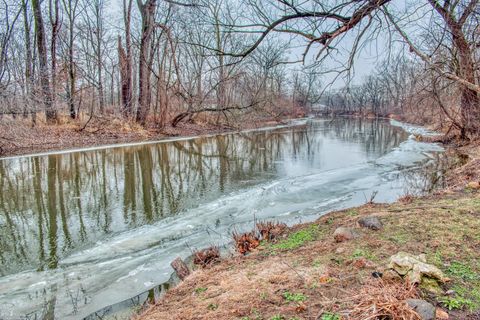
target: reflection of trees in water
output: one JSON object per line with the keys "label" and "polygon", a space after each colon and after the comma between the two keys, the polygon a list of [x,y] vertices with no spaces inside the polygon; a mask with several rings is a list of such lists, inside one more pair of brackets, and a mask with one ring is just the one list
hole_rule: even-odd
{"label": "reflection of trees in water", "polygon": [[346,142],[355,142],[363,145],[367,154],[384,154],[400,143],[402,141],[409,135],[400,128],[389,125],[386,120],[378,119],[371,119],[366,120],[361,118],[344,118],[340,117],[333,119],[328,124],[328,126],[334,136]]}
{"label": "reflection of trees in water", "polygon": [[445,178],[446,172],[464,164],[465,158],[464,160],[460,154],[433,153],[431,155],[432,159],[427,159],[417,166],[417,167],[401,171],[399,178],[403,179],[404,190],[404,194],[414,195],[418,196],[430,193],[437,189],[447,187]]}
{"label": "reflection of trees in water", "polygon": [[[95,151],[0,161],[0,185],[2,189],[0,197],[0,274],[7,274],[35,266],[39,269],[56,268],[61,258],[76,249],[86,247],[109,234],[151,223],[213,199],[239,188],[245,188],[274,178],[278,173],[276,161],[286,157],[299,158],[313,162],[316,154],[321,148],[323,135],[315,131],[315,127],[324,125],[317,124],[293,129],[226,135],[215,137]],[[335,120],[326,126],[327,134],[344,141],[361,143],[368,152],[382,152],[399,141],[400,136],[396,130],[379,122]]]}

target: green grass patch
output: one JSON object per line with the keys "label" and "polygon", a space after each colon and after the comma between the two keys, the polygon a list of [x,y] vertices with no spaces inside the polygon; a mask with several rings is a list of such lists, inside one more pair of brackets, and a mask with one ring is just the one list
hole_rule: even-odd
{"label": "green grass patch", "polygon": [[352,258],[358,258],[363,257],[369,260],[376,260],[376,256],[370,251],[366,249],[364,249],[356,248],[352,254]]}
{"label": "green grass patch", "polygon": [[351,216],[356,216],[358,215],[358,211],[355,209],[351,209],[346,212],[347,215],[353,217]]}
{"label": "green grass patch", "polygon": [[320,319],[323,320],[340,320],[341,318],[341,316],[337,314],[331,313],[323,313]]}
{"label": "green grass patch", "polygon": [[391,233],[386,233],[386,235],[385,239],[389,241],[393,242],[397,244],[405,244],[410,241],[411,235],[403,230],[399,230],[401,231],[395,232],[394,231]]}
{"label": "green grass patch", "polygon": [[306,228],[293,233],[288,236],[288,238],[281,241],[275,244],[272,244],[270,248],[273,250],[289,250],[296,249],[302,246],[307,242],[314,241],[318,235],[319,229],[318,225],[311,225]]}
{"label": "green grass patch", "polygon": [[464,280],[471,281],[480,279],[479,278],[479,276],[472,270],[470,266],[467,265],[460,262],[455,261],[448,267],[447,272],[448,274],[454,277],[460,278]]}
{"label": "green grass patch", "polygon": [[212,303],[208,305],[207,308],[209,310],[214,311],[218,309],[218,304],[217,304]]}
{"label": "green grass patch", "polygon": [[205,287],[197,287],[199,288],[195,288],[195,292],[196,294],[200,294],[205,292],[209,289]]}
{"label": "green grass patch", "polygon": [[291,302],[302,302],[307,300],[307,297],[301,293],[292,293],[288,291],[287,291],[283,293],[283,297],[286,301]]}
{"label": "green grass patch", "polygon": [[439,299],[443,306],[447,308],[448,310],[465,309],[465,308],[472,309],[474,308],[474,303],[469,299],[465,298],[461,296],[456,296],[452,297],[443,297]]}

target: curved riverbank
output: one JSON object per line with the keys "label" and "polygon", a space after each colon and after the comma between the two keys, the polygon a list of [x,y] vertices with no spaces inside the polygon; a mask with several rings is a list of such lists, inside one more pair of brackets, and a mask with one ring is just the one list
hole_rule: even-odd
{"label": "curved riverbank", "polygon": [[119,147],[123,145],[136,145],[144,143],[155,143],[166,140],[183,138],[187,139],[200,136],[208,136],[225,133],[231,133],[259,128],[282,125],[293,120],[288,118],[284,119],[259,119],[248,122],[243,122],[235,127],[224,125],[216,125],[205,123],[182,123],[175,127],[167,126],[163,128],[157,128],[153,127],[145,128],[133,122],[117,118],[99,118],[86,127],[80,122],[70,120],[58,125],[48,125],[40,123],[33,127],[28,121],[20,119],[9,121],[4,119],[0,124],[0,159],[18,156],[34,156],[55,153],[64,153],[115,147]]}
{"label": "curved riverbank", "polygon": [[[363,206],[330,213],[313,222],[292,227],[284,237],[276,243],[264,243],[254,252],[247,256],[235,256],[224,259],[217,264],[196,270],[182,283],[167,293],[165,297],[136,318],[144,320],[177,319],[323,319],[365,319],[381,310],[390,314],[395,319],[421,319],[407,306],[406,298],[415,298],[425,300],[436,309],[437,319],[478,319],[480,307],[480,260],[477,253],[480,248],[480,195],[478,186],[479,170],[474,165],[479,162],[480,147],[473,145],[462,147],[461,152],[469,155],[469,162],[447,173],[447,188],[427,197],[404,197],[401,201],[391,204],[368,204]],[[449,279],[434,293],[424,289],[413,290],[397,285],[404,282],[392,282],[377,279],[379,274],[385,274],[391,257],[399,252],[406,252],[415,255],[425,255],[427,263],[439,268]],[[351,228],[361,235],[357,238],[338,243],[333,235],[339,227]],[[380,230],[372,230],[360,227],[358,223],[361,217],[378,217],[383,225]]]}

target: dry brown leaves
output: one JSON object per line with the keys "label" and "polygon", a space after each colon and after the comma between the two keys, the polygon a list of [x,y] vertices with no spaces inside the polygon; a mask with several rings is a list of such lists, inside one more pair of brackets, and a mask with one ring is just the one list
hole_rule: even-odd
{"label": "dry brown leaves", "polygon": [[197,251],[193,253],[194,258],[193,261],[194,264],[197,265],[204,267],[219,261],[220,259],[220,252],[218,247],[216,246],[211,246],[211,247],[201,250]]}
{"label": "dry brown leaves", "polygon": [[255,232],[251,232],[240,234],[236,233],[238,232],[233,232],[232,237],[234,241],[237,252],[238,252],[243,255],[247,254],[260,245],[260,240],[258,236],[257,236]]}

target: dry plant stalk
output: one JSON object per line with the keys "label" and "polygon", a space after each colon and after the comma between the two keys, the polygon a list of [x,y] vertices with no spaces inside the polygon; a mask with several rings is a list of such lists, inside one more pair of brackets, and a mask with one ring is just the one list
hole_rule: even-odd
{"label": "dry plant stalk", "polygon": [[283,233],[284,233],[287,228],[287,225],[283,223],[268,221],[257,222],[256,227],[257,229],[260,234],[262,240],[271,241],[275,240],[276,239]]}
{"label": "dry plant stalk", "polygon": [[193,263],[196,265],[200,265],[201,267],[205,267],[209,265],[219,261],[220,257],[220,255],[219,248],[216,246],[212,246],[203,250],[195,251],[193,255],[194,255]]}
{"label": "dry plant stalk", "polygon": [[236,249],[240,254],[244,255],[256,248],[260,245],[260,241],[255,232],[251,232],[247,233],[239,234],[237,232],[233,232],[232,237],[234,241]]}

